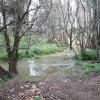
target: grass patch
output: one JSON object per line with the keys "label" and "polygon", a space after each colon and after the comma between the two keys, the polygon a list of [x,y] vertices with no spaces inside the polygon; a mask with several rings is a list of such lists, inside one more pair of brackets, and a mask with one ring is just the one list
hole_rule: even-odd
{"label": "grass patch", "polygon": [[[37,43],[39,44],[35,44],[32,46],[31,47],[29,50],[29,52],[26,51],[28,50],[23,50],[19,49],[19,58],[30,58],[34,57],[38,59],[45,55],[47,55],[62,51],[65,49],[64,46],[58,46],[58,45],[54,43],[55,44],[43,43]],[[2,53],[0,53],[0,59],[4,61],[8,60],[7,54],[5,49],[4,48],[0,48],[0,49]]]}
{"label": "grass patch", "polygon": [[34,100],[43,100],[41,96],[36,96],[35,95]]}
{"label": "grass patch", "polygon": [[98,63],[94,63],[96,64],[82,64],[83,71],[80,76],[82,78],[86,77],[87,76],[93,72],[96,73],[100,72],[100,64]]}
{"label": "grass patch", "polygon": [[20,54],[20,58],[29,58],[33,57],[38,58],[42,57],[42,56],[51,54],[65,50],[64,49],[64,47],[63,46],[59,46],[56,44],[51,44],[45,43],[43,44],[36,44],[30,48],[29,52],[28,53],[25,51],[20,50],[19,53]]}
{"label": "grass patch", "polygon": [[75,58],[75,59],[80,60],[97,60],[97,54],[96,50],[91,50],[89,51],[81,52],[76,55]]}
{"label": "grass patch", "polygon": [[7,85],[11,80],[11,79],[5,77],[5,80],[0,80],[0,90],[2,90],[6,84]]}

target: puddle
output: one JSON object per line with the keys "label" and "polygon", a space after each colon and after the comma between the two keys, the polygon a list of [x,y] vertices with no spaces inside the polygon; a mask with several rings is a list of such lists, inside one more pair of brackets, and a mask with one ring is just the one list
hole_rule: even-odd
{"label": "puddle", "polygon": [[[29,59],[23,59],[19,61],[18,62],[17,66],[18,74],[22,76],[26,75],[29,76],[46,76],[50,74],[52,74],[58,72],[61,68],[66,67],[73,67],[75,65],[75,61],[71,58],[66,58],[68,57],[69,57],[69,56],[65,54],[60,54],[59,52],[59,55],[55,55],[55,53],[53,56],[49,56],[49,55],[43,58],[39,59],[31,59],[33,58]],[[0,65],[3,66],[7,71],[8,65],[6,61],[6,63],[2,61],[0,61]]]}

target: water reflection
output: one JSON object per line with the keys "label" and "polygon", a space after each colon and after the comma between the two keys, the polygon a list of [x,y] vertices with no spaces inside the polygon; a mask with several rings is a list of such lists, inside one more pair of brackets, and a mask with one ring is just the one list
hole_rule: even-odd
{"label": "water reflection", "polygon": [[[18,72],[19,75],[24,76],[22,75],[35,76],[42,76],[51,74],[55,72],[59,71],[59,68],[66,67],[73,67],[75,65],[75,61],[71,58],[70,59],[66,59],[66,55],[62,55],[64,56],[49,56],[39,59],[23,59],[19,61],[18,62],[17,68]],[[8,67],[7,61],[6,63],[1,61],[0,64],[2,66],[7,69]]]}

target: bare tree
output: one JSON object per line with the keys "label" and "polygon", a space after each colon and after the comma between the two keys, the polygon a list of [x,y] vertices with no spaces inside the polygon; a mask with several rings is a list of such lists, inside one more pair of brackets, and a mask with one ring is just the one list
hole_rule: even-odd
{"label": "bare tree", "polygon": [[[0,13],[2,14],[3,22],[2,26],[0,30],[0,32],[3,32],[5,40],[5,45],[8,56],[9,62],[8,60],[9,66],[9,71],[13,76],[13,74],[17,74],[17,70],[16,68],[19,54],[18,53],[19,47],[19,43],[21,39],[25,34],[26,36],[26,32],[28,32],[32,27],[33,29],[34,24],[37,19],[36,17],[35,17],[37,13],[41,7],[42,4],[39,4],[34,7],[34,5],[32,8],[33,0],[28,0],[26,4],[26,1],[24,0],[1,0],[0,5]],[[12,31],[12,33],[13,41],[10,41],[11,32],[10,34],[9,29],[13,30]],[[30,18],[28,20],[28,14]]]}

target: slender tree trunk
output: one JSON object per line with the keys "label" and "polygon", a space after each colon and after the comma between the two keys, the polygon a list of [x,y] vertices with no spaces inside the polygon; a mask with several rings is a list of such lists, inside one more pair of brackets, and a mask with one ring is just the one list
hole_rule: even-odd
{"label": "slender tree trunk", "polygon": [[95,37],[94,35],[95,39],[95,42],[97,54],[97,59],[99,63],[100,61],[100,55],[99,50],[100,46],[99,46],[100,32],[100,1],[99,0],[95,0],[94,2],[93,0],[94,9],[92,10],[94,10],[93,14],[94,22],[94,33]]}
{"label": "slender tree trunk", "polygon": [[[16,32],[14,38],[14,43],[12,51],[10,55],[9,56],[9,72],[12,74],[17,74],[17,67],[18,55],[19,41],[20,41],[19,36],[19,32]],[[18,29],[19,29],[19,28],[18,27]]]}
{"label": "slender tree trunk", "polygon": [[70,38],[70,50],[72,50],[72,43],[73,45],[72,37],[73,27],[71,25],[71,29]]}
{"label": "slender tree trunk", "polygon": [[[10,39],[9,39],[9,34],[7,33],[7,26],[6,26],[6,13],[5,13],[5,10],[3,9],[4,8],[4,3],[3,0],[2,0],[2,16],[3,16],[3,26],[5,26],[5,29],[4,29],[4,38],[5,38],[5,42],[7,43],[5,45],[6,45],[6,51],[7,51],[8,57],[9,58],[9,72],[11,72],[12,75],[13,71],[14,71],[15,74],[17,71],[14,71],[14,68],[13,67],[15,67],[15,65],[13,65],[14,62],[17,61],[13,59],[14,57],[13,57],[14,55],[12,55],[11,47],[10,47]],[[4,71],[2,70],[4,72]],[[13,70],[12,69],[13,69]],[[4,75],[4,74],[3,75]]]}
{"label": "slender tree trunk", "polygon": [[[19,8],[17,8],[17,11],[15,15],[15,22],[16,20],[15,29],[16,29],[14,35],[14,40],[13,47],[11,49],[11,53],[7,54],[9,55],[9,71],[13,76],[13,74],[17,74],[17,68],[18,54],[19,44],[20,38],[19,33],[20,35],[21,23],[20,25],[21,22],[20,17],[21,19],[20,13],[23,13],[19,11]],[[19,6],[20,4],[19,0],[18,2],[17,2]],[[21,7],[21,6],[20,5],[20,7]]]}
{"label": "slender tree trunk", "polygon": [[84,32],[82,35],[81,47],[81,52],[84,52]]}
{"label": "slender tree trunk", "polygon": [[70,50],[72,50],[72,38],[70,38]]}

